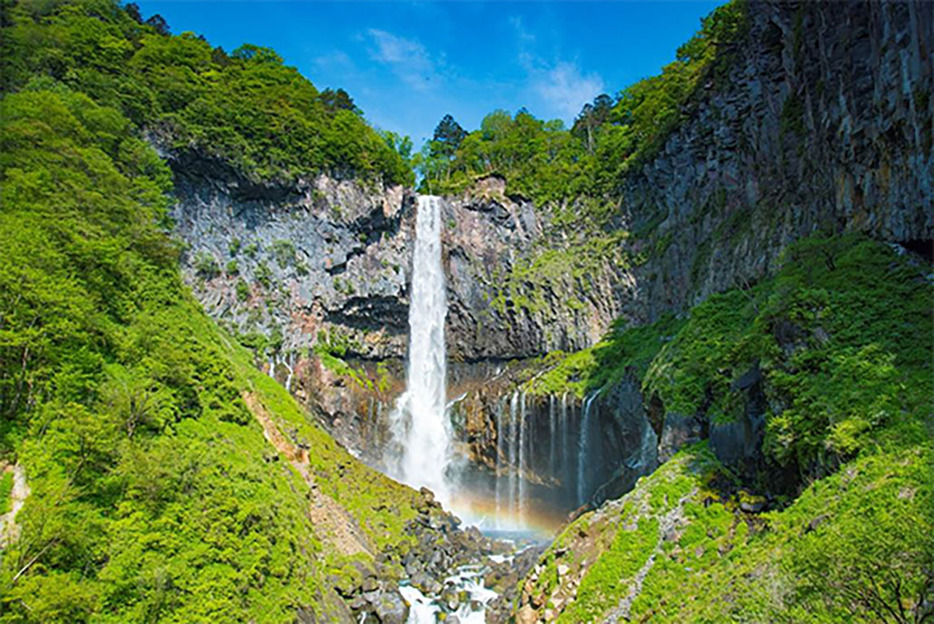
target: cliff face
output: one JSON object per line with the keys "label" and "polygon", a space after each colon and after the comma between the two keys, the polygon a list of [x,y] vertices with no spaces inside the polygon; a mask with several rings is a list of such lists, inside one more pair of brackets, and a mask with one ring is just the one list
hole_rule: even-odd
{"label": "cliff face", "polygon": [[[652,159],[620,180],[622,197],[613,235],[620,234],[615,252],[638,263],[600,256],[582,270],[576,260],[586,233],[550,222],[549,209],[508,194],[501,178],[484,178],[467,194],[444,201],[443,247],[448,291],[448,352],[452,365],[452,398],[465,392],[476,407],[462,432],[478,465],[503,474],[499,447],[511,434],[496,431],[495,412],[517,385],[503,384],[499,396],[484,396],[473,384],[490,376],[488,362],[528,358],[555,350],[572,351],[594,344],[618,316],[634,325],[652,321],[667,312],[681,313],[716,292],[750,284],[773,272],[782,250],[797,239],[818,232],[860,231],[928,255],[934,230],[934,157],[932,153],[932,14],[915,3],[749,3],[748,30],[731,54],[728,73],[710,81],[691,103],[683,121]],[[222,164],[194,154],[168,155],[176,177],[176,230],[188,246],[183,271],[210,315],[243,333],[255,332],[274,337],[270,372],[324,411],[337,438],[375,463],[387,433],[383,417],[402,386],[416,198],[409,191],[323,177],[279,185],[256,185]],[[754,451],[761,428],[755,412],[744,431],[706,430],[689,414],[657,413],[639,396],[637,380],[608,390],[595,403],[603,421],[646,434],[621,443],[635,450],[607,451],[596,479],[614,479],[598,499],[625,491],[640,474],[690,440],[710,435],[715,446],[746,458]],[[328,369],[307,350],[319,340],[338,347],[369,385]],[[544,431],[554,397],[526,410],[533,431]],[[529,482],[548,481],[549,466],[541,466]],[[658,440],[657,451],[645,448],[651,432]]]}
{"label": "cliff face", "polygon": [[[448,292],[448,353],[453,360],[502,360],[534,357],[554,350],[571,351],[587,347],[598,340],[617,316],[629,285],[625,271],[611,262],[597,262],[586,277],[574,276],[569,268],[572,262],[542,262],[543,256],[561,256],[573,253],[568,234],[564,229],[551,223],[548,212],[519,197],[506,196],[503,179],[490,177],[481,180],[468,194],[450,199],[444,207],[449,226],[443,236]],[[503,288],[507,279],[513,288]]]}
{"label": "cliff face", "polygon": [[281,354],[305,354],[320,334],[336,333],[360,356],[381,357],[404,353],[407,313],[408,263],[403,260],[411,243],[413,198],[400,187],[366,187],[355,181],[340,181],[323,176],[286,185],[256,185],[223,163],[189,154],[168,155],[175,175],[177,203],[173,212],[177,233],[187,245],[182,271],[210,316],[242,333],[281,334]]}
{"label": "cliff face", "polygon": [[[629,270],[607,265],[583,279],[559,275],[546,284],[518,281],[516,292],[502,292],[503,280],[516,272],[539,251],[565,249],[569,231],[550,225],[546,210],[505,194],[503,180],[487,178],[468,194],[446,201],[444,243],[449,295],[448,349],[453,360],[524,358],[557,349],[572,350],[591,345],[619,314],[640,323],[667,311],[682,311],[713,293],[756,280],[771,270],[782,249],[791,241],[814,232],[858,230],[926,252],[934,231],[931,80],[932,16],[916,4],[804,3],[752,3],[747,34],[735,50],[727,77],[709,83],[655,158],[621,180],[623,195],[617,226],[635,233],[622,247],[648,260]],[[370,359],[404,356],[415,197],[400,187],[384,188],[323,176],[286,185],[256,185],[221,163],[191,153],[168,155],[176,176],[176,230],[188,246],[185,272],[208,311],[243,332],[281,330],[284,352],[312,345],[320,329],[345,335],[349,354]]]}
{"label": "cliff face", "polygon": [[[404,360],[407,346],[409,293],[416,210],[415,195],[399,187],[384,188],[322,176],[289,184],[256,184],[221,162],[191,153],[165,153],[174,171],[177,202],[173,211],[177,234],[184,241],[183,274],[208,313],[219,322],[256,343],[266,355],[265,369],[305,402],[316,407],[335,438],[371,464],[378,465],[389,434],[386,419],[395,397],[404,389]],[[443,263],[447,277],[448,299],[447,337],[452,398],[490,377],[490,362],[527,358],[556,349],[573,350],[585,347],[600,337],[620,310],[614,290],[624,284],[610,264],[588,276],[587,282],[557,274],[547,290],[534,292],[539,304],[532,309],[513,304],[512,298],[528,296],[537,286],[522,282],[508,295],[501,294],[502,281],[535,254],[564,244],[548,221],[528,200],[506,197],[501,179],[491,178],[480,182],[470,194],[445,200],[442,207]],[[316,345],[344,360],[337,366],[314,353]]]}
{"label": "cliff face", "polygon": [[625,304],[626,315],[638,321],[650,320],[669,310],[681,311],[716,292],[754,281],[773,270],[780,252],[793,240],[817,232],[861,231],[929,254],[934,224],[934,160],[932,156],[932,14],[919,3],[804,3],[750,2],[747,34],[734,51],[730,72],[720,86],[711,80],[692,106],[687,119],[667,140],[657,157],[623,180],[623,226],[649,233],[635,242],[651,258],[635,272],[639,296]]}
{"label": "cliff face", "polygon": [[[355,180],[337,180],[324,176],[287,185],[257,185],[223,164],[189,154],[169,155],[176,178],[175,230],[187,245],[183,271],[208,313],[242,333],[282,334],[281,356],[304,356],[321,334],[345,346],[348,356],[366,359],[405,358],[408,296],[415,214],[414,196],[400,187],[368,187]],[[550,350],[583,348],[599,337],[619,311],[613,291],[615,276],[609,272],[594,279],[597,286],[585,292],[570,278],[561,284],[562,290],[550,290],[535,312],[510,307],[507,300],[495,301],[500,280],[536,248],[548,244],[549,225],[529,202],[504,196],[501,180],[491,179],[480,185],[473,194],[445,201],[443,241],[449,305],[448,352],[453,361],[531,357]],[[563,304],[571,298],[585,303],[573,309]]]}

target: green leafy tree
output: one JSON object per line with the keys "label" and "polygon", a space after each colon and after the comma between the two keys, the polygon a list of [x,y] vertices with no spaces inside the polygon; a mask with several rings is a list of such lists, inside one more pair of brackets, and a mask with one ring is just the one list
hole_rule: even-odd
{"label": "green leafy tree", "polygon": [[468,133],[458,124],[450,114],[446,114],[436,127],[433,134],[432,141],[432,155],[450,158],[454,156],[457,150]]}

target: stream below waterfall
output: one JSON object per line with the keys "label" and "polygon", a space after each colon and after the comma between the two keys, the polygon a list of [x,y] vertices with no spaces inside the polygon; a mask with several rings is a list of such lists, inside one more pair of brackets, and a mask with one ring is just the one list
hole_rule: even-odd
{"label": "stream below waterfall", "polygon": [[399,590],[403,597],[410,606],[408,624],[436,624],[439,614],[446,613],[445,622],[457,624],[485,624],[487,605],[499,595],[495,591],[485,588],[483,578],[483,568],[479,565],[463,566],[452,576],[444,580],[444,589],[441,595],[433,598],[427,597],[418,589],[410,585],[402,585]]}
{"label": "stream below waterfall", "polygon": [[479,561],[458,567],[432,590],[416,587],[408,583],[401,584],[398,591],[409,606],[407,624],[436,624],[442,621],[448,624],[485,624],[494,604],[501,594],[489,587],[488,577],[495,576],[494,569],[504,570],[514,568],[517,559],[525,553],[536,559],[547,544],[540,535],[511,533],[517,540],[504,539],[513,545],[512,553],[507,554],[482,556]]}

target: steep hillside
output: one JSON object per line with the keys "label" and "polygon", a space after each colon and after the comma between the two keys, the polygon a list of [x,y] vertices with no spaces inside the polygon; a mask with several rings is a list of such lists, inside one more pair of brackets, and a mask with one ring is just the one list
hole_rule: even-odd
{"label": "steep hillside", "polygon": [[680,452],[626,496],[580,518],[564,530],[522,586],[517,621],[598,622],[610,621],[695,622],[908,622],[929,619],[932,606],[930,566],[933,549],[931,516],[934,455],[930,443],[905,450],[879,452],[851,462],[839,473],[813,484],[786,510],[752,514],[759,502],[747,494],[724,498],[718,482],[719,466],[705,446],[694,446]]}
{"label": "steep hillside", "polygon": [[[442,193],[450,410],[458,448],[468,459],[459,491],[514,519],[574,514],[550,548],[499,561],[487,579],[503,592],[490,616],[498,621],[921,622],[934,617],[934,426],[932,234],[932,14],[916,3],[789,3],[734,1],[713,12],[662,73],[586,106],[572,128],[498,110],[451,151],[427,149],[421,162],[424,188]],[[500,548],[443,511],[430,494],[399,485],[357,460],[378,464],[389,433],[385,413],[403,387],[415,214],[411,162],[365,121],[346,92],[319,91],[269,49],[246,45],[230,53],[109,0],[2,3],[0,144],[0,622],[406,621],[414,588],[451,604],[470,603],[444,582],[458,566]]]}
{"label": "steep hillside", "polygon": [[[134,61],[166,46],[209,53],[208,45],[191,37],[172,38],[140,25],[114,4],[90,2],[41,6],[4,6],[4,75],[8,89],[0,102],[0,184],[2,191],[0,290],[0,458],[4,471],[0,573],[0,620],[21,622],[142,621],[357,621],[368,613],[387,622],[404,622],[408,608],[396,586],[407,574],[402,557],[419,559],[408,571],[441,578],[466,553],[489,547],[477,534],[463,534],[432,500],[362,465],[322,431],[277,383],[254,368],[252,356],[208,318],[181,279],[178,269],[180,247],[167,233],[172,173],[143,137],[146,124],[164,121],[157,115],[134,121],[126,90],[145,90],[158,72],[183,69],[166,61],[147,71]],[[252,60],[241,58],[226,66],[248,71]],[[275,62],[262,71],[295,76]],[[376,135],[355,116],[359,131]],[[313,95],[310,83],[294,85]],[[151,92],[167,96],[165,84]],[[232,158],[249,158],[249,149]]]}

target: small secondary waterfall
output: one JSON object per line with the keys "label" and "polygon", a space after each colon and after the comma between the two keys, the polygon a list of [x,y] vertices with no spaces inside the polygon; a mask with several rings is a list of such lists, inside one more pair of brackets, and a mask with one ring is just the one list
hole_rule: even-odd
{"label": "small secondary waterfall", "polygon": [[558,469],[555,463],[556,441],[556,414],[555,405],[556,401],[554,395],[550,395],[549,400],[549,469],[552,475],[557,474]]}
{"label": "small secondary waterfall", "polygon": [[527,418],[526,417],[526,398],[523,391],[520,395],[519,436],[518,444],[519,448],[518,458],[518,465],[516,470],[518,479],[518,498],[517,502],[518,514],[518,525],[523,527],[525,520],[526,488],[526,479],[524,476],[527,466],[526,445]]}
{"label": "small secondary waterfall", "polygon": [[561,473],[565,492],[568,492],[568,475],[570,468],[568,454],[568,434],[567,392],[562,394],[560,408],[560,417],[559,421],[561,436],[561,466],[560,475]]}
{"label": "small secondary waterfall", "polygon": [[586,501],[586,497],[589,493],[586,482],[587,475],[586,466],[590,443],[590,409],[593,402],[597,395],[596,391],[585,399],[581,415],[581,420],[578,450],[578,457],[577,494],[578,504],[582,504]]}
{"label": "small secondary waterfall", "polygon": [[446,469],[450,463],[452,431],[446,411],[446,362],[445,339],[446,294],[441,257],[441,209],[439,197],[419,195],[416,223],[416,237],[413,261],[409,319],[410,330],[406,390],[398,399],[391,417],[391,426],[394,439],[401,447],[400,456],[387,461],[396,478],[414,487],[427,486],[443,504],[449,504],[451,491]]}

